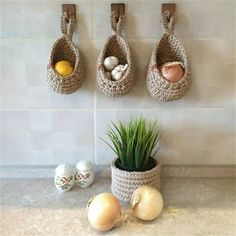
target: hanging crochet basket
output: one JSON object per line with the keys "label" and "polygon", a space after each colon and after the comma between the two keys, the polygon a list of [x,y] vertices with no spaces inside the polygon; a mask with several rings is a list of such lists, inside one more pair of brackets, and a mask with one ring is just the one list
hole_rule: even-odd
{"label": "hanging crochet basket", "polygon": [[152,186],[157,189],[160,190],[160,182],[161,166],[160,162],[156,161],[156,166],[153,168],[149,170],[140,172],[134,171],[128,171],[122,170],[117,167],[115,163],[115,161],[113,161],[111,166],[112,182],[111,189],[113,194],[120,200],[125,202],[129,202],[132,194],[137,188],[144,185],[148,185]]}
{"label": "hanging crochet basket", "polygon": [[[111,14],[111,19],[112,35],[109,36],[98,58],[97,63],[97,72],[96,70],[97,78],[97,82],[101,92],[108,96],[120,96],[124,95],[129,92],[135,81],[133,74],[133,66],[132,57],[129,46],[125,38],[121,34],[121,26],[124,22],[124,15],[119,16],[118,22],[116,22],[117,16],[117,12],[113,11]],[[111,80],[107,78],[105,73],[104,62],[105,58],[111,56],[116,56],[119,60],[119,64],[123,65],[128,64],[128,67],[125,73],[120,80],[116,81]]]}
{"label": "hanging crochet basket", "polygon": [[[190,71],[188,62],[185,50],[181,42],[175,37],[173,33],[174,27],[174,20],[173,15],[168,23],[168,15],[164,13],[162,16],[162,22],[164,30],[163,29],[163,34],[159,42],[155,45],[147,70],[146,81],[146,85],[152,97],[153,97],[159,101],[171,101],[176,100],[182,98],[186,94],[189,89],[191,85]],[[178,81],[174,83],[167,80],[163,77],[160,70],[160,66],[168,62],[173,62],[177,61],[182,63],[184,67],[184,76]]]}
{"label": "hanging crochet basket", "polygon": [[[47,69],[47,80],[50,87],[53,91],[63,94],[69,94],[74,92],[81,86],[82,80],[82,68],[80,59],[80,55],[78,50],[72,41],[73,29],[74,22],[70,17],[68,26],[66,20],[66,16],[64,13],[61,20],[61,28],[63,36],[61,38],[57,39],[52,48]],[[73,72],[67,76],[63,76],[58,73],[54,68],[56,63],[63,60],[67,60],[71,64],[73,68]]]}

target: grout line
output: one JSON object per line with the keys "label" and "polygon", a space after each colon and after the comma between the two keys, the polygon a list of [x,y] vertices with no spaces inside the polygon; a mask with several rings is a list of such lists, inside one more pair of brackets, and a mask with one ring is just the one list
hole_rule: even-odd
{"label": "grout line", "polygon": [[[187,178],[236,178],[236,167],[234,164],[233,166],[221,165],[217,166],[213,165],[196,165],[198,166],[192,165],[162,165],[161,175],[162,177]],[[50,166],[0,166],[0,179],[13,178],[54,178],[54,171],[56,166],[52,165]],[[95,165],[96,176],[101,177],[111,177],[111,172],[110,165]]]}
{"label": "grout line", "polygon": [[[134,107],[130,108],[96,108],[97,111],[111,110],[114,111],[121,110],[130,111],[134,111],[151,110],[160,110],[158,111],[162,110],[166,110],[164,111],[169,110],[198,110],[200,109],[205,110],[209,110],[209,108],[175,108],[171,107],[169,108],[155,107],[139,107],[137,108]],[[211,109],[217,109],[221,110],[226,108],[224,107],[211,107]]]}
{"label": "grout line", "polygon": [[[68,108],[52,109],[48,108],[44,109],[36,109],[38,108],[32,109],[23,109],[15,108],[5,109],[7,108],[1,109],[0,107],[0,112],[9,111],[30,112],[41,112],[46,112],[51,111],[49,112],[58,111],[86,111],[90,112],[97,111],[110,111],[108,110],[115,111],[123,110],[128,111],[132,111],[151,110],[175,110],[209,110],[209,107],[201,107],[197,108],[197,107],[192,108],[192,107],[187,108],[181,107],[182,108],[172,107],[168,108],[158,107],[140,107],[136,108],[134,107],[130,107],[104,108],[96,108],[96,89],[94,85],[94,108],[85,109],[83,108]],[[223,110],[228,108],[223,106],[221,107],[210,107],[210,109],[219,110]]]}
{"label": "grout line", "polygon": [[88,109],[72,108],[70,108],[66,109],[68,108],[63,109],[65,108],[55,109],[48,108],[46,109],[36,109],[38,108],[32,109],[17,109],[11,108],[13,109],[0,109],[0,111],[12,111],[27,112],[38,112],[36,111],[41,112],[39,111],[43,112],[46,112],[51,111],[49,112],[53,111],[51,112],[56,111],[90,111],[90,112],[94,110],[93,108]]}
{"label": "grout line", "polygon": [[[93,141],[94,139],[94,163],[96,163],[97,157],[97,151],[96,153],[97,147],[96,141],[97,135],[96,131],[97,125],[96,110],[95,108],[94,110],[94,123],[93,121],[94,130],[93,134],[94,136]],[[96,96],[94,96],[94,107],[96,103]],[[96,92],[97,91],[94,91],[94,95]]]}
{"label": "grout line", "polygon": [[[93,50],[93,61],[95,65],[95,70],[93,72],[93,78],[95,78],[93,84],[93,112],[94,116],[93,127],[94,130],[93,135],[93,139],[94,145],[93,143],[94,151],[94,164],[96,164],[97,156],[97,154],[96,135],[97,137],[96,132],[97,125],[96,118],[96,61],[95,54],[96,56],[95,49],[95,45],[94,40],[95,42],[93,35],[94,32],[92,32],[92,36]],[[91,24],[92,24],[91,28],[93,29],[94,21],[94,3],[92,0],[91,4],[92,10],[91,19]]]}
{"label": "grout line", "polygon": [[[0,38],[0,39],[2,43],[9,42],[33,42],[48,41],[56,41],[60,36],[61,38],[60,33],[57,37],[53,38]],[[90,37],[83,37],[78,40],[83,41],[87,41],[89,39],[93,39]]]}

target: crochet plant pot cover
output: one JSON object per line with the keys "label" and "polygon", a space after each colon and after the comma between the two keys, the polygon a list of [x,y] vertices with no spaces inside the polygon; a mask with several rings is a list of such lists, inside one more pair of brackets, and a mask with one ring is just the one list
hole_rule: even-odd
{"label": "crochet plant pot cover", "polygon": [[[173,31],[173,19],[172,17],[170,23],[167,22],[167,15],[164,14],[162,17],[162,21],[164,29],[163,34],[159,42],[155,46],[153,51],[151,57],[147,70],[146,81],[146,85],[148,90],[152,97],[153,97],[159,101],[171,101],[182,98],[186,94],[189,89],[191,85],[190,70],[185,50],[181,42],[174,36]],[[175,61],[183,62],[182,63],[184,66],[184,76],[178,81],[174,83],[167,80],[163,77],[160,70],[160,66],[168,62],[173,62]]]}
{"label": "crochet plant pot cover", "polygon": [[[109,36],[98,58],[97,63],[97,72],[96,70],[97,77],[97,82],[100,89],[102,93],[108,96],[120,96],[124,95],[129,92],[133,85],[135,81],[133,74],[133,66],[132,57],[129,46],[125,38],[121,34],[121,26],[124,21],[124,17],[122,16],[119,17],[119,20],[116,24],[115,20],[116,18],[115,16],[116,12],[112,12],[111,17],[112,35]],[[124,64],[122,65],[128,64],[128,67],[125,73],[120,80],[116,81],[110,80],[106,77],[104,65],[104,59],[109,56],[116,56],[119,60],[119,64]]]}
{"label": "crochet plant pot cover", "polygon": [[160,181],[161,165],[158,161],[156,166],[150,170],[141,172],[132,171],[128,171],[122,170],[116,167],[115,162],[116,161],[113,161],[111,166],[112,184],[111,189],[113,194],[120,200],[125,202],[129,202],[132,194],[138,187],[145,185],[149,185],[154,187],[159,190],[160,190]]}
{"label": "crochet plant pot cover", "polygon": [[[62,31],[63,35],[61,38],[57,39],[52,48],[48,66],[47,71],[47,80],[50,87],[53,91],[64,94],[69,94],[74,92],[81,86],[82,82],[82,69],[79,51],[78,50],[72,41],[73,27],[73,23],[70,18],[69,25],[69,29],[66,28],[65,16],[63,14],[62,21]],[[60,75],[54,68],[56,63],[62,60],[69,61],[73,68],[74,68],[72,73],[66,76]]]}

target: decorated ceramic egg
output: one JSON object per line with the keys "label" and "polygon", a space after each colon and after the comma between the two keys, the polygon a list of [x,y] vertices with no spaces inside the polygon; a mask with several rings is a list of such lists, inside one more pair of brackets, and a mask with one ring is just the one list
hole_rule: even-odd
{"label": "decorated ceramic egg", "polygon": [[55,170],[55,175],[54,182],[56,187],[59,191],[64,192],[71,190],[72,186],[73,188],[74,180],[74,168],[69,164],[64,164],[66,163],[58,165],[56,169]]}
{"label": "decorated ceramic egg", "polygon": [[88,161],[89,160],[85,160],[83,161],[79,161],[76,165],[76,172],[75,179],[77,184],[82,188],[86,188],[90,186],[93,182],[94,180],[95,174],[92,162]]}

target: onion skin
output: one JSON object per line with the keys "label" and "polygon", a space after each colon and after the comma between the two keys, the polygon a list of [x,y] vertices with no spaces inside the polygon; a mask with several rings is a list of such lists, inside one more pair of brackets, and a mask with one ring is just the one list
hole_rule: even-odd
{"label": "onion skin", "polygon": [[110,72],[108,71],[106,71],[105,74],[107,79],[110,80],[111,80],[112,77]]}
{"label": "onion skin", "polygon": [[184,68],[182,63],[180,62],[170,62],[162,65],[160,69],[161,69],[161,72],[164,78],[174,83],[179,81],[184,75]]}
{"label": "onion skin", "polygon": [[87,216],[90,223],[92,227],[99,231],[105,231],[110,229],[114,227],[117,223],[121,221],[121,209],[120,204],[116,197],[113,194],[109,193],[101,193],[89,201],[87,207]]}
{"label": "onion skin", "polygon": [[133,208],[133,215],[142,220],[153,220],[157,218],[160,214],[162,212],[163,206],[163,199],[160,193],[154,188],[150,186],[145,185],[140,187],[134,191],[131,197],[130,203],[132,208]]}

